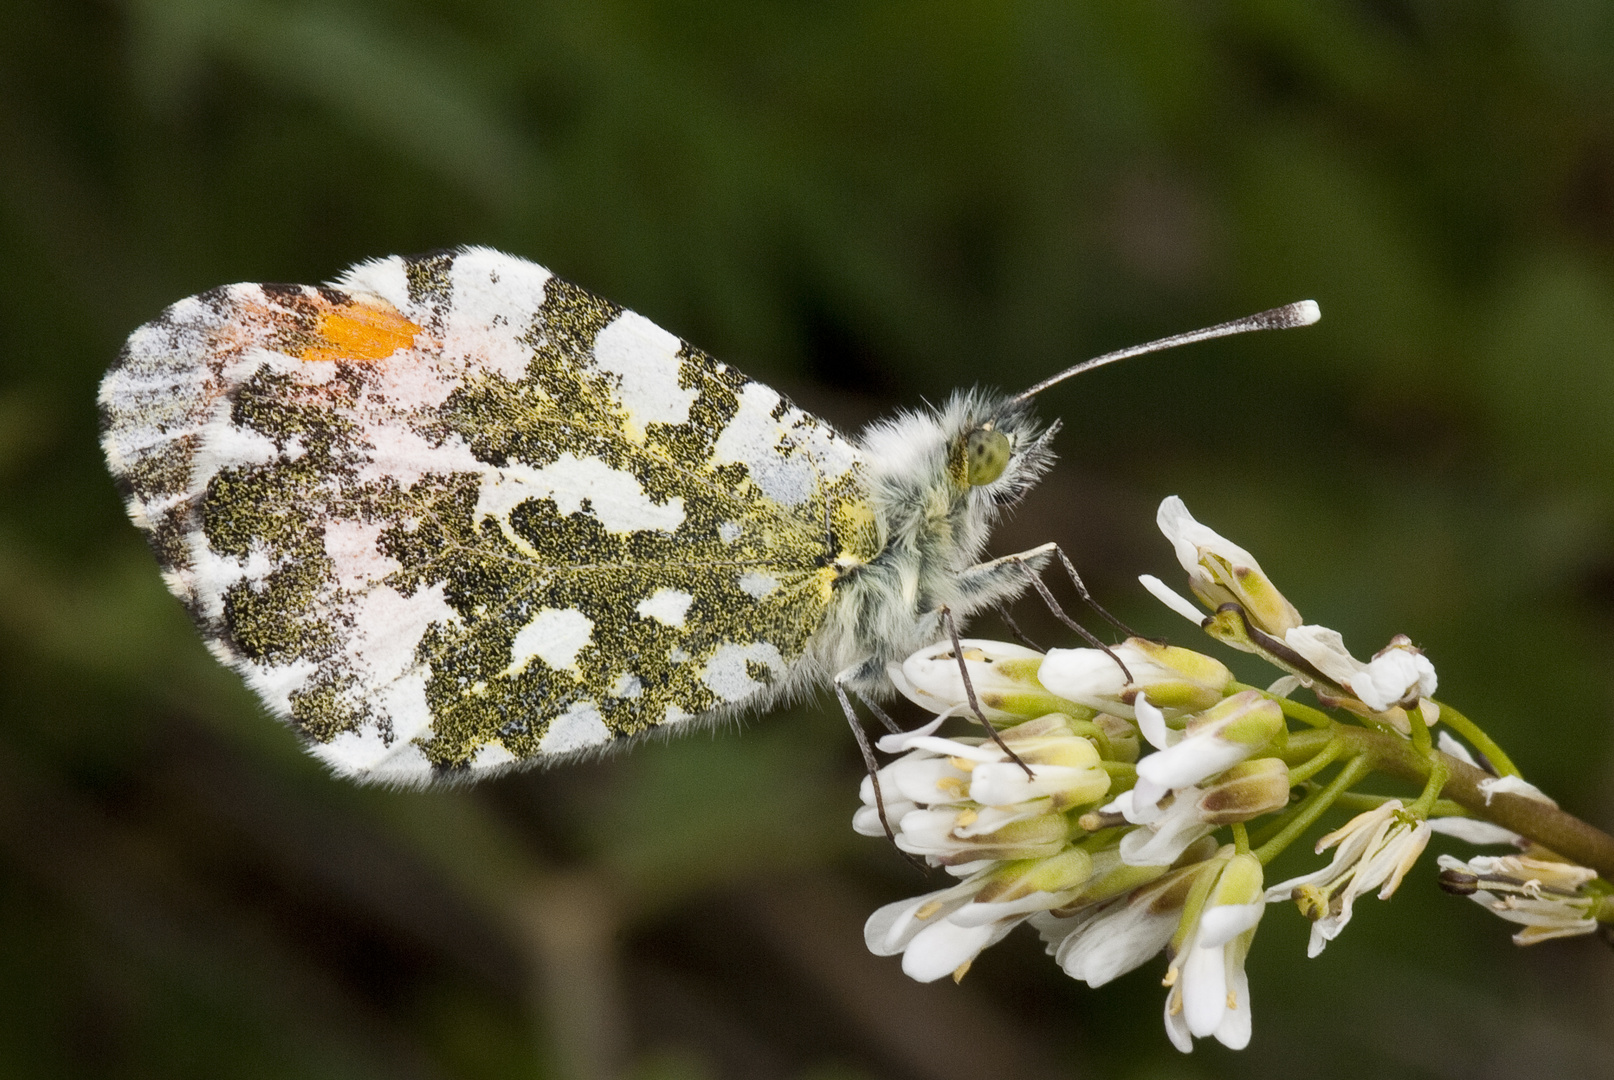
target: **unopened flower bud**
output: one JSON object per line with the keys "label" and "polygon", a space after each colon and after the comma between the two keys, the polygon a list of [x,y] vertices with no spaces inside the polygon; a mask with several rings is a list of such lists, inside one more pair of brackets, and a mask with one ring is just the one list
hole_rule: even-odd
{"label": "unopened flower bud", "polygon": [[997,822],[980,809],[954,806],[939,806],[911,811],[901,817],[895,843],[902,850],[929,858],[934,865],[953,866],[984,860],[1012,860],[1047,857],[1058,853],[1078,830],[1062,813],[1047,812],[1024,818],[1014,818],[992,828]]}
{"label": "unopened flower bud", "polygon": [[[1009,643],[978,639],[964,639],[960,643],[976,701],[989,720],[1017,721],[1057,712],[1087,719],[1093,711],[1052,694],[1038,679],[1038,671],[1043,662],[1043,653]],[[950,643],[945,642],[917,651],[900,664],[889,664],[886,669],[894,685],[912,701],[933,713],[973,717],[958,660]]]}
{"label": "unopened flower bud", "polygon": [[1273,740],[1285,727],[1281,706],[1258,690],[1247,690],[1227,698],[1190,719],[1186,728],[1187,738],[1212,735],[1221,740],[1259,748]]}
{"label": "unopened flower bud", "polygon": [[1045,798],[1051,800],[1051,808],[1059,811],[1099,801],[1109,791],[1111,777],[1100,765],[1099,753],[1090,740],[1072,733],[1067,716],[1052,714],[1009,729],[1002,738],[1031,771],[1030,777],[1020,764],[1008,759],[995,743],[983,742],[976,752],[991,759],[977,762],[970,773],[969,799],[986,806],[999,807]]}
{"label": "unopened flower bud", "polygon": [[1138,695],[1146,693],[1150,701],[1160,708],[1188,711],[1202,710],[1221,700],[1234,681],[1232,673],[1220,662],[1198,652],[1131,637],[1108,652],[1097,649],[1050,649],[1037,676],[1050,691],[1092,708],[1128,717],[1134,716],[1133,705]]}
{"label": "unopened flower bud", "polygon": [[[1068,893],[1085,885],[1093,873],[1093,857],[1081,848],[1069,848],[1053,856],[1037,859],[1012,861],[992,870],[987,876],[987,882],[976,895],[974,904],[1003,904],[1020,901],[1037,894],[1050,895]],[[1049,904],[1037,909],[1044,910],[1055,905]]]}
{"label": "unopened flower bud", "polygon": [[1133,723],[1108,713],[1101,713],[1093,718],[1093,722],[1103,731],[1108,739],[1110,747],[1109,759],[1125,763],[1134,763],[1138,760],[1140,749],[1140,741],[1138,729]]}
{"label": "unopened flower bud", "polygon": [[1285,762],[1277,758],[1260,758],[1239,763],[1226,771],[1204,790],[1197,802],[1198,815],[1201,821],[1218,826],[1251,819],[1284,808],[1288,803],[1290,793],[1289,772]]}

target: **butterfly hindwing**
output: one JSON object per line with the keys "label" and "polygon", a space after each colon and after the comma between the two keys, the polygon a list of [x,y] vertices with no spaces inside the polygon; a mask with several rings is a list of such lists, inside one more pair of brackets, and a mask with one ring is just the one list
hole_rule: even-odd
{"label": "butterfly hindwing", "polygon": [[795,678],[832,601],[836,558],[869,559],[876,549],[855,449],[825,424],[643,319],[523,261],[480,248],[413,259],[393,258],[355,266],[334,288],[237,284],[183,301],[134,334],[101,388],[105,448],[135,521],[148,532],[170,588],[184,601],[213,647],[339,771],[405,782],[581,750],[768,696]]}

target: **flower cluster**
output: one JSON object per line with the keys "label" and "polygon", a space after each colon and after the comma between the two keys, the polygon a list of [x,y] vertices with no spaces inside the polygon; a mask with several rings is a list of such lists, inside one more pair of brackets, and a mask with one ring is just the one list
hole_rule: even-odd
{"label": "flower cluster", "polygon": [[[1263,906],[1262,867],[1250,854],[1211,840],[1215,828],[1281,809],[1289,800],[1288,768],[1280,758],[1258,756],[1286,734],[1282,710],[1258,691],[1241,690],[1224,664],[1198,653],[1133,637],[1112,649],[1031,650],[995,641],[967,640],[920,651],[889,673],[907,697],[939,715],[917,731],[882,738],[879,748],[900,757],[864,783],[856,829],[882,836],[881,806],[899,847],[962,879],[951,887],[883,907],[866,925],[867,945],[879,955],[901,954],[904,971],[921,981],[963,975],[976,955],[1022,922],[1032,920],[1065,970],[1097,986],[1170,949],[1167,1031],[1186,1050],[1195,1035],[1242,1047],[1249,1037],[1249,998],[1242,965]],[[945,738],[935,733],[947,718],[967,711],[966,671],[978,703],[1001,735]],[[1139,760],[1140,737],[1156,750]]]}
{"label": "flower cluster", "polygon": [[[961,979],[980,952],[1029,921],[1065,973],[1096,988],[1166,953],[1165,1027],[1183,1052],[1206,1036],[1238,1049],[1251,1037],[1251,1003],[1244,962],[1267,904],[1292,901],[1312,925],[1309,955],[1315,956],[1346,927],[1360,896],[1391,898],[1436,832],[1473,843],[1526,842],[1482,817],[1495,794],[1545,801],[1473,722],[1434,702],[1435,668],[1408,638],[1398,636],[1365,663],[1355,659],[1334,630],[1306,623],[1248,553],[1194,520],[1178,498],[1163,502],[1158,519],[1208,614],[1155,578],[1141,579],[1151,592],[1221,641],[1264,657],[1288,674],[1267,691],[1241,685],[1226,666],[1208,655],[1135,636],[1109,648],[1035,649],[977,638],[932,646],[887,669],[897,690],[936,717],[916,730],[881,738],[878,749],[896,758],[864,781],[854,828],[869,836],[892,834],[898,847],[957,879],[946,888],[888,905],[868,919],[866,943],[878,955],[901,955],[903,970],[917,980]],[[1442,884],[1525,926],[1520,943],[1592,931],[1614,916],[1614,889],[1582,866],[1521,856],[1458,861],[1442,855]],[[1328,866],[1265,887],[1265,866],[1333,807],[1354,804],[1359,813],[1315,843],[1317,853],[1334,850]],[[1412,801],[1353,793],[1356,783],[1392,757],[1404,776],[1409,755],[1428,773],[1424,791]],[[1484,803],[1459,808],[1439,798],[1453,769],[1470,769],[1469,791]],[[1510,771],[1499,777],[1445,730],[1437,748],[1429,729],[1443,720]],[[950,717],[977,723],[968,735],[940,734]],[[1323,710],[1288,700],[1298,686],[1310,688]],[[1252,842],[1247,822],[1270,819]]]}

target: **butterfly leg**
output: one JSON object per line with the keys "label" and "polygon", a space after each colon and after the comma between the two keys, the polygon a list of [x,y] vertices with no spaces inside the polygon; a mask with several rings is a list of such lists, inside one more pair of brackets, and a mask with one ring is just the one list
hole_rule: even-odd
{"label": "butterfly leg", "polygon": [[989,734],[992,739],[1007,756],[1024,771],[1029,779],[1035,780],[1035,775],[1029,767],[1006,743],[979,705],[968,670],[956,624],[950,609],[944,605],[938,612],[949,637],[954,657],[957,662],[970,709]]}
{"label": "butterfly leg", "polygon": [[[895,843],[895,834],[888,820],[879,777],[879,767],[874,751],[843,683],[856,676],[864,665],[856,665],[836,675],[832,683],[835,694],[851,729],[864,761],[867,774],[872,784],[878,816],[888,838]],[[897,730],[894,723],[880,711],[876,710],[876,714],[893,730]]]}
{"label": "butterfly leg", "polygon": [[1035,651],[1042,652],[1046,650],[1023,632],[1017,623],[1010,614],[1007,604],[999,604],[994,608],[995,612],[1004,623],[1018,642]]}
{"label": "butterfly leg", "polygon": [[891,734],[902,734],[903,730],[884,710],[880,708],[868,697],[861,693],[854,691],[855,695],[860,703],[872,713]]}
{"label": "butterfly leg", "polygon": [[1138,636],[1096,603],[1069,559],[1055,542],[979,564],[964,571],[958,582],[966,597],[997,598],[1020,589],[1029,584],[1053,615],[1090,645],[1105,652],[1120,668],[1128,681],[1132,681],[1131,673],[1110,647],[1070,617],[1059,604],[1042,578],[1041,571],[1051,556],[1057,556],[1071,578],[1081,598],[1110,623],[1129,636]]}
{"label": "butterfly leg", "polygon": [[1129,637],[1141,637],[1138,633],[1110,613],[1098,603],[1086,586],[1072,561],[1057,544],[1051,544],[1052,549],[1070,578],[1081,600],[1090,608],[1111,625]]}

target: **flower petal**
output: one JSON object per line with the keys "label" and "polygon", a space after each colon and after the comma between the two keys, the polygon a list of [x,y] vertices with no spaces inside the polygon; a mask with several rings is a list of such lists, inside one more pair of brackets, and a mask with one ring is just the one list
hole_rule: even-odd
{"label": "flower petal", "polygon": [[[913,740],[931,735],[948,718],[943,715],[911,731],[888,734],[880,738],[876,743],[877,748],[887,754],[901,754],[911,749],[911,744]],[[896,665],[889,665],[888,670],[893,669],[900,672]]]}
{"label": "flower petal", "polygon": [[1495,794],[1512,794],[1540,801],[1556,807],[1556,802],[1542,792],[1534,785],[1517,776],[1497,777],[1480,781],[1477,786],[1484,795],[1487,807],[1490,803]]}
{"label": "flower petal", "polygon": [[865,925],[865,941],[870,952],[878,956],[889,956],[902,952],[919,932],[963,905],[979,890],[981,883],[970,881],[948,888],[882,906],[870,916]]}
{"label": "flower petal", "polygon": [[1307,624],[1292,628],[1284,636],[1285,643],[1327,678],[1342,686],[1349,686],[1364,666],[1351,655],[1344,645],[1342,636],[1338,632],[1323,626]]}
{"label": "flower petal", "polygon": [[1227,1007],[1215,1033],[1216,1039],[1229,1049],[1240,1050],[1246,1048],[1251,1039],[1253,1017],[1248,979],[1243,962],[1249,945],[1245,940],[1228,944],[1224,955],[1227,972],[1226,976],[1228,988]]}
{"label": "flower petal", "polygon": [[1202,610],[1171,588],[1159,578],[1152,575],[1145,574],[1139,576],[1138,580],[1153,596],[1169,608],[1191,622],[1197,627],[1203,625],[1206,617]]}
{"label": "flower petal", "polygon": [[1177,925],[1179,913],[1174,910],[1161,914],[1151,912],[1149,903],[1128,903],[1129,897],[1122,897],[1098,910],[1061,942],[1055,953],[1055,959],[1067,974],[1095,989],[1142,965],[1166,947]]}
{"label": "flower petal", "polygon": [[1455,738],[1448,732],[1443,730],[1438,734],[1437,745],[1439,750],[1458,760],[1477,768],[1481,767],[1469,749]]}
{"label": "flower petal", "polygon": [[1140,732],[1149,743],[1158,750],[1164,750],[1182,739],[1182,733],[1171,731],[1165,721],[1164,713],[1147,700],[1146,694],[1139,694],[1133,703]]}
{"label": "flower petal", "polygon": [[974,926],[962,926],[946,918],[923,928],[912,938],[903,954],[902,968],[905,974],[919,982],[932,982],[951,974],[959,967],[975,958],[982,950],[1000,940],[1023,918]]}
{"label": "flower petal", "polygon": [[1428,824],[1433,832],[1453,837],[1474,845],[1515,844],[1521,839],[1520,835],[1501,826],[1475,818],[1453,817],[1430,818]]}
{"label": "flower petal", "polygon": [[1227,992],[1226,965],[1222,947],[1199,947],[1197,941],[1190,949],[1181,969],[1180,980],[1182,989],[1183,1011],[1189,1031],[1196,1037],[1207,1037],[1213,1035],[1221,1025],[1227,1006]]}
{"label": "flower petal", "polygon": [[1256,926],[1264,915],[1265,905],[1263,900],[1245,904],[1226,904],[1209,907],[1202,913],[1196,945],[1202,948],[1217,948]]}
{"label": "flower petal", "polygon": [[1176,1049],[1183,1053],[1191,1053],[1193,1049],[1192,1034],[1189,1029],[1182,1007],[1180,988],[1174,986],[1165,999],[1164,1022],[1168,1038]]}
{"label": "flower petal", "polygon": [[1173,746],[1144,757],[1137,765],[1138,779],[1173,790],[1189,787],[1252,756],[1260,747],[1224,741],[1212,735],[1201,737],[1189,737]]}

